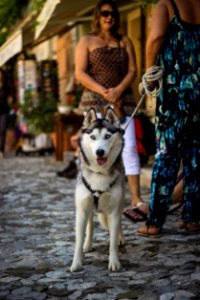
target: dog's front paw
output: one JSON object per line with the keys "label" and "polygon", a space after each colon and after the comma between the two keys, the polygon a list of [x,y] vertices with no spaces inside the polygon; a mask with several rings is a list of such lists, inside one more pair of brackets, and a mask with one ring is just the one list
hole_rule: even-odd
{"label": "dog's front paw", "polygon": [[121,265],[119,261],[120,260],[111,260],[109,261],[108,270],[111,271],[119,271],[121,267]]}
{"label": "dog's front paw", "polygon": [[82,264],[79,260],[79,262],[73,262],[70,268],[70,272],[74,272],[79,271],[82,269]]}

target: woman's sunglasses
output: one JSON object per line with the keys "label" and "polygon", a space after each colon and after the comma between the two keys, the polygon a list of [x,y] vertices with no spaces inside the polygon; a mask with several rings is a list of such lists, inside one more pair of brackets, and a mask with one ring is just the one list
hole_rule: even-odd
{"label": "woman's sunglasses", "polygon": [[114,11],[102,10],[104,11],[100,11],[100,15],[104,17],[112,16],[110,17],[114,18],[115,16],[115,15]]}

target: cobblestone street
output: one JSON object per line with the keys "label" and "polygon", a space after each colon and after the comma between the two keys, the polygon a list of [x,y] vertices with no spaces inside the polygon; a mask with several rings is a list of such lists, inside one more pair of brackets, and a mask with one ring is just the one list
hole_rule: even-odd
{"label": "cobblestone street", "polygon": [[[108,272],[108,234],[100,227],[95,216],[94,251],[85,255],[83,270],[75,273],[70,273],[69,268],[72,260],[74,248],[74,223],[75,219],[74,200],[74,193],[75,181],[57,177],[56,172],[64,167],[67,163],[56,162],[54,156],[44,157],[12,157],[0,160],[0,238],[1,242],[0,253],[0,299],[13,300],[33,299],[38,300],[76,299],[83,300],[113,300],[117,299],[160,300],[171,300],[200,299],[200,233],[192,234],[178,230],[176,224],[180,216],[180,211],[168,217],[161,238],[147,238],[137,235],[136,230],[142,223],[132,223],[123,216],[123,230],[126,241],[126,245],[120,249],[120,258],[122,266],[121,272]],[[142,198],[148,202],[149,196],[149,189],[142,184]],[[126,198],[126,205],[130,204],[130,197],[127,189]]]}

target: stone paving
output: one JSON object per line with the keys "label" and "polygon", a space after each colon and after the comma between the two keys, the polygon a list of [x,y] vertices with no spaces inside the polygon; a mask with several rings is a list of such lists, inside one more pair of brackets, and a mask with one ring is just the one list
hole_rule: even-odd
{"label": "stone paving", "polygon": [[[74,223],[75,217],[73,196],[74,192],[75,180],[68,180],[56,177],[56,171],[62,169],[64,164],[55,161],[54,157],[19,157],[0,159],[0,267],[0,299],[13,300],[33,299],[38,300],[78,299],[83,300],[113,300],[117,299],[162,300],[169,300],[200,299],[200,234],[191,234],[177,230],[176,223],[180,215],[180,211],[173,215],[168,217],[162,236],[158,238],[147,238],[137,235],[136,230],[142,223],[132,223],[123,216],[123,229],[126,240],[126,245],[120,249],[120,258],[123,267],[120,272],[108,272],[107,268],[108,262],[108,234],[101,229],[95,218],[94,251],[85,255],[84,267],[82,271],[74,273],[69,273],[69,267],[72,259],[74,246]],[[143,186],[142,193],[144,200],[148,202],[149,190]],[[129,205],[130,197],[127,190],[126,199],[126,204]]]}

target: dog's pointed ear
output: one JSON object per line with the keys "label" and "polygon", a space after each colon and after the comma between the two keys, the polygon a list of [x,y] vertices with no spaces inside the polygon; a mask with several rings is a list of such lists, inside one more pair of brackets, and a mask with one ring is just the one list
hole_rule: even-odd
{"label": "dog's pointed ear", "polygon": [[110,107],[108,107],[105,113],[104,119],[105,118],[107,120],[116,127],[120,127],[120,122],[116,114],[112,108]]}
{"label": "dog's pointed ear", "polygon": [[87,113],[83,121],[83,123],[82,128],[85,129],[94,121],[98,118],[97,117],[96,112],[94,108],[91,108]]}

